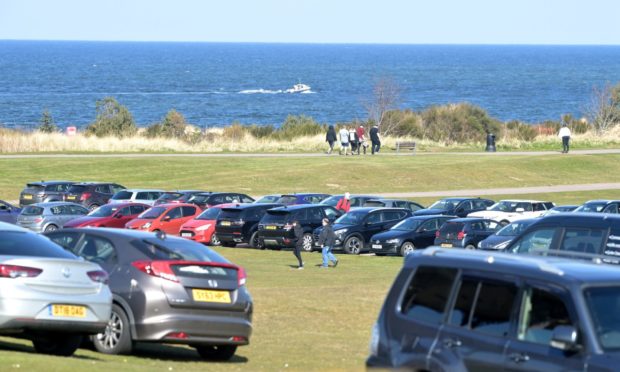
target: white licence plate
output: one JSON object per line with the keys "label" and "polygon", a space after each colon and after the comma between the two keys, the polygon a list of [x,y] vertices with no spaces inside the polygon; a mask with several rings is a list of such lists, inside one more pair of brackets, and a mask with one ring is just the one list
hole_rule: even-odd
{"label": "white licence plate", "polygon": [[373,244],[372,247],[372,249],[381,249],[383,248],[382,245],[378,244]]}
{"label": "white licence plate", "polygon": [[182,233],[181,236],[184,237],[188,237],[188,238],[193,236],[193,234],[191,233]]}

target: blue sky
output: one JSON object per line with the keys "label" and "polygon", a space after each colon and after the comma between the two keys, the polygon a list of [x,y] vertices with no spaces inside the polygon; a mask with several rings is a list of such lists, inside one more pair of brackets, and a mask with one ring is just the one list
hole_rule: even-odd
{"label": "blue sky", "polygon": [[617,18],[620,13],[620,1],[614,0],[387,0],[191,0],[0,0],[0,39],[178,41],[275,42],[348,43],[392,43],[505,44],[620,44],[620,28],[617,24]]}

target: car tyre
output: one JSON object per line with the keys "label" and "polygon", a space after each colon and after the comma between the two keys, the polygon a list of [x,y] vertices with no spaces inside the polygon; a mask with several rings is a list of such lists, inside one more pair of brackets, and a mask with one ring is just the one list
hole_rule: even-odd
{"label": "car tyre", "polygon": [[234,355],[237,349],[237,345],[200,345],[195,347],[196,350],[201,357],[206,360],[219,361],[223,361],[230,360]]}
{"label": "car tyre", "polygon": [[312,234],[308,233],[305,233],[302,238],[303,246],[303,250],[306,252],[311,252],[313,251],[313,247],[314,241]]}
{"label": "car tyre", "polygon": [[211,235],[210,244],[212,246],[220,246],[221,244],[220,240],[219,239],[215,233]]}
{"label": "car tyre", "polygon": [[93,336],[92,339],[95,349],[101,353],[114,355],[121,354],[126,354],[130,353],[133,347],[133,343],[131,337],[130,326],[128,318],[124,311],[120,306],[113,304],[109,321],[104,332]]}
{"label": "car tyre", "polygon": [[88,207],[89,211],[93,211],[98,208],[99,208],[99,205],[95,204],[93,204]]}
{"label": "car tyre", "polygon": [[413,252],[415,249],[415,247],[413,243],[409,242],[405,242],[401,245],[400,250],[400,255],[404,257],[409,254]]}
{"label": "car tyre", "polygon": [[346,239],[344,245],[344,249],[346,253],[351,254],[359,255],[361,253],[363,246],[363,242],[361,238],[355,235]]}
{"label": "car tyre", "polygon": [[32,341],[35,350],[39,353],[58,356],[72,356],[82,343],[83,338],[81,335],[63,334],[58,334],[54,333]]}
{"label": "car tyre", "polygon": [[470,250],[474,250],[477,248],[474,245],[470,244],[468,244],[465,248],[465,249]]}
{"label": "car tyre", "polygon": [[54,231],[58,230],[58,227],[56,225],[52,224],[51,224],[47,226],[46,226],[44,230],[45,233]]}
{"label": "car tyre", "polygon": [[255,231],[251,236],[249,244],[252,248],[259,249],[264,249],[264,243],[260,240],[258,235],[258,231]]}

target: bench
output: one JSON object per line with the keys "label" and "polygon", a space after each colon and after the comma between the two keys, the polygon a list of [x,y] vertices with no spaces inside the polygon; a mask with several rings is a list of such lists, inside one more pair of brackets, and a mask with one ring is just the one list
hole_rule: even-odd
{"label": "bench", "polygon": [[401,149],[406,150],[411,150],[415,155],[416,149],[416,142],[414,141],[397,141],[396,143],[396,147],[395,149],[397,153],[400,152]]}

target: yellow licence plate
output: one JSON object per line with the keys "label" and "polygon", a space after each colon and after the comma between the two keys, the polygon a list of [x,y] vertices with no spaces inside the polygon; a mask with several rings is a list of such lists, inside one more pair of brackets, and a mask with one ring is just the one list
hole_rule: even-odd
{"label": "yellow licence plate", "polygon": [[223,226],[230,226],[231,224],[231,222],[229,221],[222,221],[221,224]]}
{"label": "yellow licence plate", "polygon": [[192,293],[194,301],[201,302],[229,303],[231,303],[230,293],[227,291],[208,290],[198,289],[192,289]]}
{"label": "yellow licence plate", "polygon": [[23,194],[23,199],[31,199],[34,197],[31,195],[25,194],[24,196]]}
{"label": "yellow licence plate", "polygon": [[86,307],[82,306],[66,305],[51,305],[51,315],[55,317],[73,317],[82,318],[86,317]]}
{"label": "yellow licence plate", "polygon": [[275,226],[266,226],[266,229],[269,230],[276,230],[277,227]]}
{"label": "yellow licence plate", "polygon": [[67,196],[67,200],[75,200],[76,198],[76,196]]}
{"label": "yellow licence plate", "polygon": [[452,244],[444,243],[443,244],[442,242],[441,247],[446,248],[452,248],[453,246]]}

